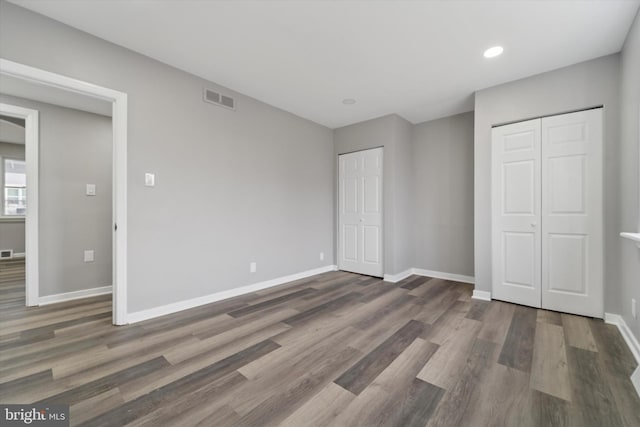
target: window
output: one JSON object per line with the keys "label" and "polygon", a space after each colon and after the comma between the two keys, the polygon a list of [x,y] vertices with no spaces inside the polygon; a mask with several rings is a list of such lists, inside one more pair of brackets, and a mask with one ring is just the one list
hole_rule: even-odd
{"label": "window", "polygon": [[3,216],[24,216],[26,213],[26,162],[22,160],[4,158],[2,163],[3,181]]}

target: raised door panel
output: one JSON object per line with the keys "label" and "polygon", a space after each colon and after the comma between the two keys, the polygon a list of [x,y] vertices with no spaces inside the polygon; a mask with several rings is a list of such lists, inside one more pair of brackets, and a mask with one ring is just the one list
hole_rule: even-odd
{"label": "raised door panel", "polygon": [[503,232],[503,257],[505,261],[503,267],[503,286],[509,286],[524,287],[532,289],[536,287],[536,274],[535,270],[537,267],[535,261],[537,257],[535,253],[537,246],[535,241],[536,237],[535,233],[509,232]]}
{"label": "raised door panel", "polygon": [[358,201],[359,197],[358,192],[358,179],[355,177],[348,177],[343,180],[342,185],[343,189],[342,196],[342,214],[358,214]]}
{"label": "raised door panel", "polygon": [[548,215],[586,215],[586,173],[587,169],[586,164],[586,156],[582,154],[553,157],[548,158],[548,185],[547,189],[548,193],[545,199],[549,204],[548,211]]}
{"label": "raised door panel", "polygon": [[358,243],[358,229],[357,225],[345,224],[342,228],[342,259],[346,261],[353,262],[358,262],[359,258]]}
{"label": "raised door panel", "polygon": [[365,225],[363,228],[363,245],[364,251],[363,262],[367,264],[378,265],[381,263],[381,250],[380,252],[381,244],[381,232],[380,227]]}
{"label": "raised door panel", "polygon": [[534,181],[536,177],[535,172],[535,162],[532,160],[512,162],[503,164],[502,188],[503,206],[502,215],[535,215],[535,196],[536,186]]}
{"label": "raised door panel", "polygon": [[548,290],[554,292],[570,293],[583,296],[588,295],[588,291],[587,280],[589,272],[589,263],[588,236],[584,235],[566,234],[552,234],[548,236],[548,255],[545,260],[548,264]]}
{"label": "raised door panel", "polygon": [[363,206],[363,213],[368,214],[381,214],[381,202],[380,198],[381,194],[380,181],[380,176],[367,176],[363,178],[363,189],[364,187],[363,195],[364,199]]}

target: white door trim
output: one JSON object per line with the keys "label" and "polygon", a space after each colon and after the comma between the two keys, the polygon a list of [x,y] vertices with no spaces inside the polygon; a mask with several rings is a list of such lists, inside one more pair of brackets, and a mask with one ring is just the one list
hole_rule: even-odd
{"label": "white door trim", "polygon": [[[117,325],[127,324],[127,94],[119,91],[114,90],[65,76],[0,58],[0,74],[22,79],[38,84],[55,87],[61,89],[112,102],[113,142],[113,218],[118,230],[113,235],[113,323]],[[37,225],[31,224],[31,232],[28,236],[35,241],[36,247],[30,249],[37,252]],[[35,209],[27,209],[31,212],[36,211]],[[29,159],[26,165],[29,169]],[[29,249],[27,246],[27,258]],[[37,269],[36,263],[33,268]]]}
{"label": "white door trim", "polygon": [[27,212],[25,218],[25,254],[29,254],[25,257],[26,267],[26,280],[25,293],[27,306],[38,306],[39,294],[39,275],[38,226],[39,222],[38,191],[39,180],[38,176],[39,168],[38,154],[39,126],[38,111],[7,104],[0,103],[0,114],[11,117],[25,119],[25,157],[27,173]]}

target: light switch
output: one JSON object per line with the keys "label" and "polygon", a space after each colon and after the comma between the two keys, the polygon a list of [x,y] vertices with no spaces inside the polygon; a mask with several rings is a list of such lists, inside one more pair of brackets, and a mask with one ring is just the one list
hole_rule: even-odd
{"label": "light switch", "polygon": [[155,175],[151,173],[145,173],[145,186],[152,187],[156,186],[155,185]]}
{"label": "light switch", "polygon": [[86,184],[86,195],[89,196],[95,196],[96,194],[96,185],[94,184]]}
{"label": "light switch", "polygon": [[94,260],[94,251],[92,250],[85,250],[84,253],[84,262],[93,262]]}

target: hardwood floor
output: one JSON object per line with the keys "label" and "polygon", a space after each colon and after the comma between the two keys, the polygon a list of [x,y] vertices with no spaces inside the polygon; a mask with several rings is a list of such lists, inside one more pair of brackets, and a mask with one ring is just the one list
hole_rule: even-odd
{"label": "hardwood floor", "polygon": [[628,377],[637,364],[615,327],[598,320],[540,310],[496,301],[486,302],[471,300],[471,285],[413,276],[397,284],[343,272],[331,272],[278,287],[124,327],[110,325],[110,298],[105,296],[38,308],[24,308],[19,286],[21,278],[0,279],[0,403],[65,403],[71,405],[71,425],[118,426],[124,425],[307,426],[640,426],[640,401]]}

